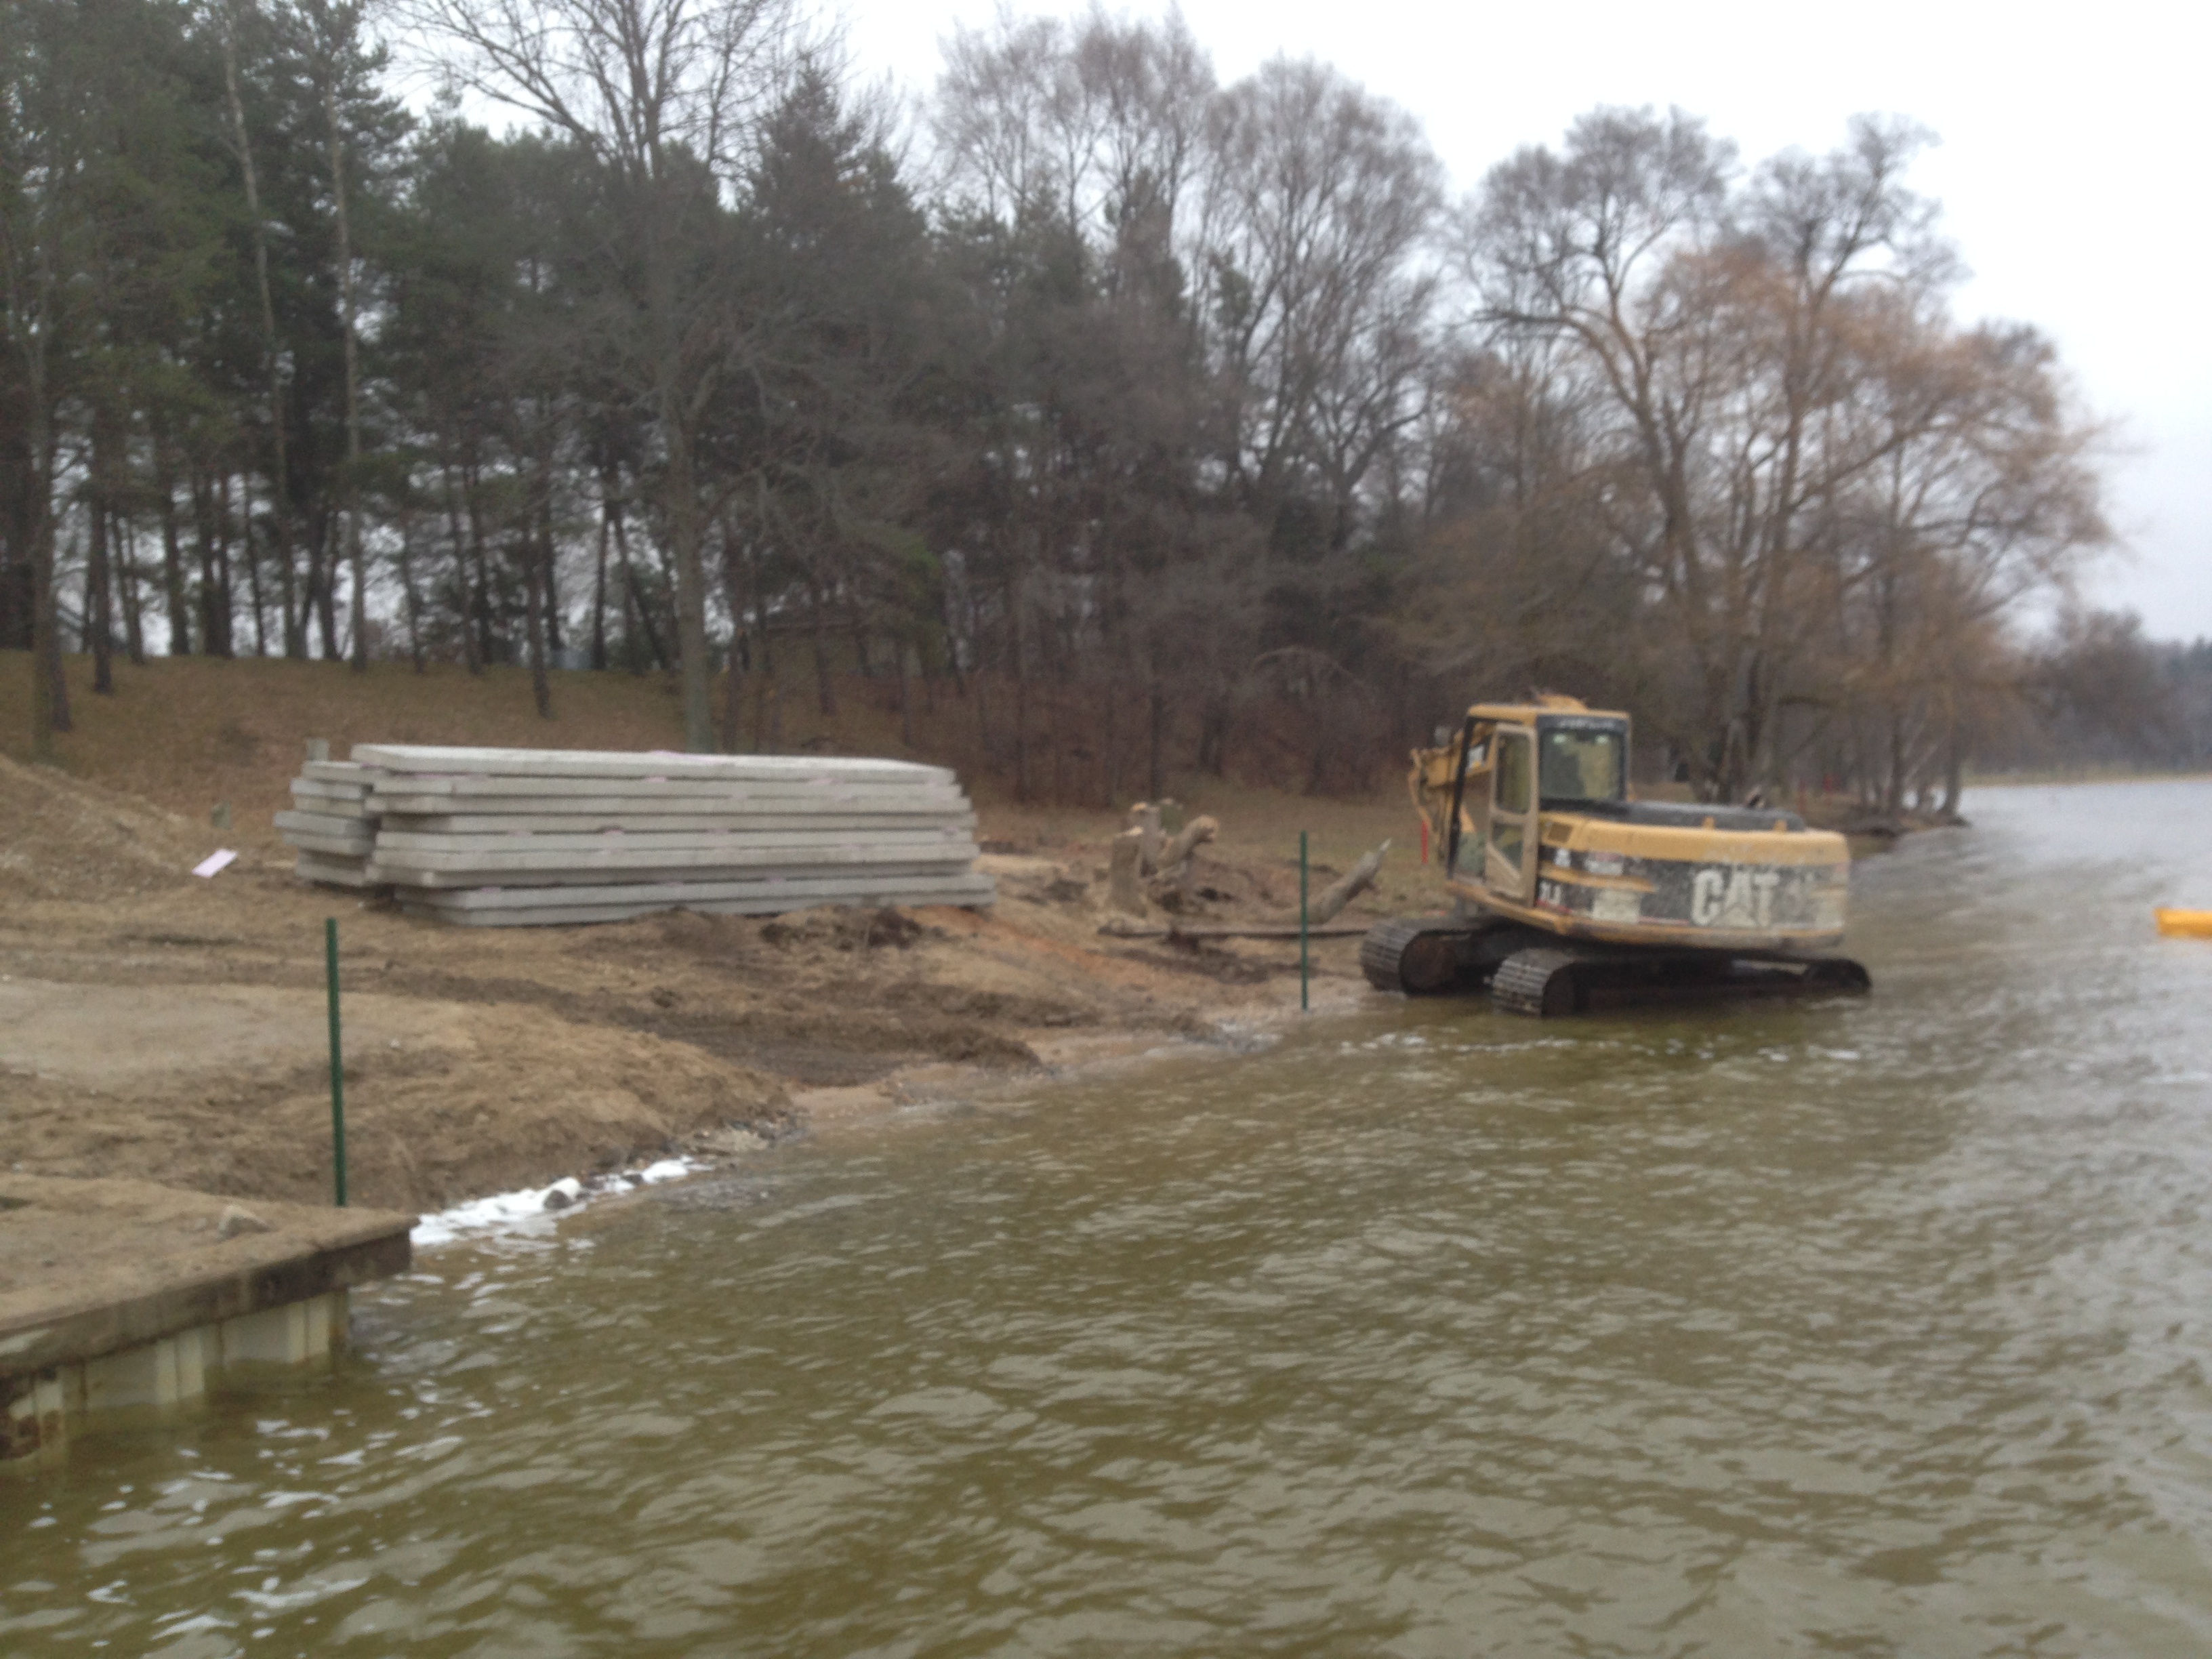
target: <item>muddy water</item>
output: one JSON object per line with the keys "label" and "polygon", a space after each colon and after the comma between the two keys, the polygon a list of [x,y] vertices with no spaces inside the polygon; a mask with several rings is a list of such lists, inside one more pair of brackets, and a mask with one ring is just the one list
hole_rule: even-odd
{"label": "muddy water", "polygon": [[1244,1059],[1182,1061],[770,1153],[745,1172],[556,1234],[437,1253],[415,1279],[359,1303],[362,1357],[333,1384],[225,1408],[181,1436],[82,1445],[64,1473],[0,1487],[0,1652],[154,1654],[2179,1654],[2212,1647],[2212,947],[2151,938],[2154,902],[2212,903],[2212,784],[1984,793],[1973,834],[1927,836],[1859,869],[1854,942],[1878,980],[1869,1003],[1534,1025],[1470,1007],[1377,1002]]}

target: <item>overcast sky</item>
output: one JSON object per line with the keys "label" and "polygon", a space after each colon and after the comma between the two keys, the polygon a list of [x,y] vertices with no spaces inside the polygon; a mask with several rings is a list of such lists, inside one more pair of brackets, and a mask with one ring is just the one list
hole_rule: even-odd
{"label": "overcast sky", "polygon": [[[1681,106],[1739,143],[1747,161],[1791,146],[1822,151],[1841,143],[1849,115],[1870,110],[1911,116],[1942,139],[1915,170],[1914,185],[1944,203],[1947,225],[1975,275],[1959,298],[1962,315],[2024,319],[2054,336],[2089,408],[2115,428],[2110,510],[2125,545],[2090,578],[2091,600],[2140,610],[2154,636],[2212,636],[2212,332],[2205,318],[2212,222],[2205,203],[2207,25],[2194,9],[2133,3],[2055,9],[1868,0],[1846,7],[1756,3],[1427,6],[1374,0],[1185,0],[1183,16],[1227,81],[1279,53],[1325,59],[1419,117],[1462,192],[1519,144],[1557,142],[1571,117],[1597,104]],[[857,68],[895,76],[917,94],[934,85],[943,39],[958,24],[988,25],[995,0],[842,0]],[[1017,12],[1073,12],[1073,6],[1022,6]],[[1158,6],[1109,9],[1159,16]]]}

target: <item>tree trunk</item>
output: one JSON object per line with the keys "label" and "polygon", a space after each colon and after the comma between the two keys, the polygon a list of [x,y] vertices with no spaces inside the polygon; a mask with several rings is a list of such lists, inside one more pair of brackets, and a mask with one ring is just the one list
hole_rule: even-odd
{"label": "tree trunk", "polygon": [[190,483],[194,522],[195,548],[199,570],[199,606],[202,648],[207,655],[221,658],[231,655],[228,558],[228,525],[217,525],[217,481],[195,461]]}
{"label": "tree trunk", "polygon": [[112,629],[113,605],[104,456],[96,438],[92,465],[93,479],[88,504],[88,528],[83,628],[85,649],[93,656],[94,667],[93,689],[96,696],[113,694]]}
{"label": "tree trunk", "polygon": [[136,559],[137,535],[127,513],[119,510],[111,513],[112,565],[118,581],[118,592],[128,656],[135,667],[145,665],[143,604]]}
{"label": "tree trunk", "polygon": [[914,745],[909,669],[908,660],[908,646],[902,640],[896,646],[898,700],[901,720],[901,741],[903,747],[911,750]]}
{"label": "tree trunk", "polygon": [[482,673],[483,664],[475,626],[469,538],[465,534],[452,465],[448,462],[441,465],[441,470],[452,554],[455,601],[459,608],[459,629],[466,671],[472,678]]}
{"label": "tree trunk", "polygon": [[551,465],[548,461],[538,512],[542,605],[549,658],[557,658],[564,647],[557,583],[557,544],[552,513]]}
{"label": "tree trunk", "polygon": [[472,568],[473,598],[470,608],[476,631],[477,656],[480,662],[487,665],[495,659],[495,645],[491,610],[489,559],[473,463],[463,466],[461,477],[462,496],[466,513]]}
{"label": "tree trunk", "polygon": [[744,675],[741,671],[738,642],[745,613],[740,566],[740,544],[726,520],[724,526],[721,566],[725,599],[732,620],[731,641],[726,665],[721,738],[724,752],[743,752]]}
{"label": "tree trunk", "polygon": [[234,149],[241,168],[254,259],[271,446],[271,511],[285,605],[284,647],[286,656],[305,656],[304,621],[295,629],[293,610],[294,542],[281,358],[269,273],[266,225],[258,187],[258,176],[240,88],[233,7],[238,0],[219,0],[220,40]]}
{"label": "tree trunk", "polygon": [[74,729],[63,663],[56,577],[56,524],[51,499],[57,455],[43,385],[34,381],[31,392],[29,450],[39,464],[39,474],[33,480],[32,550],[33,569],[33,753],[37,759],[51,762],[55,755],[54,736]]}
{"label": "tree trunk", "polygon": [[610,508],[603,483],[602,513],[599,535],[592,609],[590,665],[593,672],[604,672],[608,665],[605,623],[608,562],[611,542]]}
{"label": "tree trunk", "polygon": [[[269,655],[265,606],[261,579],[260,561],[253,544],[250,474],[241,474],[240,481],[243,499],[240,520],[240,534],[246,557],[250,597],[254,619],[257,658]],[[227,472],[222,482],[224,520],[228,520],[228,499],[229,477]]]}
{"label": "tree trunk", "polygon": [[415,521],[411,513],[402,515],[398,561],[410,659],[414,673],[421,677],[427,670],[421,629],[421,600],[414,571],[413,555]]}
{"label": "tree trunk", "polygon": [[164,423],[156,418],[153,424],[153,454],[163,555],[163,580],[165,608],[168,628],[168,654],[174,657],[191,654],[191,635],[180,533],[176,507],[173,459]]}
{"label": "tree trunk", "polygon": [[317,620],[322,641],[322,654],[325,660],[337,660],[346,653],[342,644],[336,588],[342,552],[342,533],[338,515],[325,514],[318,526],[313,549],[317,574]]}
{"label": "tree trunk", "polygon": [[812,642],[816,672],[818,711],[824,718],[834,718],[836,712],[834,690],[827,649],[825,608],[820,587],[811,584]]}
{"label": "tree trunk", "polygon": [[1950,726],[1947,738],[1944,771],[1943,794],[1938,815],[1946,822],[1958,818],[1963,795],[1963,772],[1965,748],[1958,722],[1954,719]]}
{"label": "tree trunk", "polygon": [[665,497],[675,576],[677,625],[676,651],[680,679],[685,749],[691,753],[713,752],[714,741],[710,699],[702,526],[689,422],[671,372],[665,376],[661,410],[667,454]]}
{"label": "tree trunk", "polygon": [[519,553],[525,572],[527,650],[534,705],[540,719],[552,719],[552,711],[547,661],[547,636],[544,623],[544,562],[541,551],[532,546],[530,533],[526,528]]}
{"label": "tree trunk", "polygon": [[351,585],[349,612],[351,669],[364,673],[368,665],[365,565],[360,519],[361,432],[357,362],[356,297],[350,238],[349,207],[343,136],[338,115],[337,49],[333,46],[323,73],[322,98],[326,126],[326,155],[334,211],[339,282],[346,445],[345,478],[342,493],[346,526],[344,544]]}

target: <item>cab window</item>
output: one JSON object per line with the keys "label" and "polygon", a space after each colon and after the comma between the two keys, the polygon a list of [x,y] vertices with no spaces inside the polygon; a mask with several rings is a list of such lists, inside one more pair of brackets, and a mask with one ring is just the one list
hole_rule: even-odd
{"label": "cab window", "polygon": [[1496,759],[1495,803],[1500,811],[1522,814],[1532,807],[1529,746],[1526,735],[1516,732],[1499,732],[1497,741]]}
{"label": "cab window", "polygon": [[1539,769],[1541,796],[1547,800],[1612,801],[1625,798],[1625,733],[1617,726],[1549,726],[1540,732]]}

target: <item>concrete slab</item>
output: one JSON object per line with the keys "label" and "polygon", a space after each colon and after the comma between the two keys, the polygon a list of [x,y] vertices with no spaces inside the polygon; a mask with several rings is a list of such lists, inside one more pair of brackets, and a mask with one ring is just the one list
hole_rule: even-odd
{"label": "concrete slab", "polygon": [[313,782],[338,784],[360,784],[373,781],[375,770],[349,760],[311,762],[303,763],[301,776]]}
{"label": "concrete slab", "polygon": [[335,796],[331,794],[304,794],[295,780],[292,788],[292,811],[310,812],[324,818],[373,818],[377,816],[369,808],[367,792],[353,796]]}
{"label": "concrete slab", "polygon": [[741,808],[763,804],[831,799],[859,804],[903,799],[966,807],[967,798],[953,781],[843,780],[829,777],[793,778],[772,781],[653,778],[551,778],[531,776],[409,776],[384,778],[370,797],[380,803],[429,797],[466,799],[472,811],[501,810],[493,804],[514,798],[568,800],[606,796],[665,802],[699,800]]}
{"label": "concrete slab", "polygon": [[546,851],[520,846],[505,853],[405,850],[379,846],[369,868],[377,879],[400,884],[442,886],[492,884],[511,878],[527,884],[589,878],[617,872],[691,873],[725,872],[731,878],[775,872],[790,874],[826,872],[838,868],[890,866],[939,870],[947,864],[965,868],[979,851],[972,842],[929,848],[910,846],[824,846],[805,848],[738,847],[691,850],[609,849],[592,851]]}
{"label": "concrete slab", "polygon": [[635,832],[623,829],[584,833],[421,833],[386,824],[378,831],[374,845],[380,861],[394,862],[428,854],[503,861],[517,854],[623,854],[629,863],[685,853],[770,854],[787,861],[829,848],[898,849],[908,856],[927,856],[975,847],[969,829],[960,826],[884,829],[849,825],[830,828],[772,830],[743,828]]}
{"label": "concrete slab", "polygon": [[413,1215],[256,1201],[249,1208],[217,1196],[137,1182],[0,1175],[0,1464],[52,1459],[79,1422],[133,1422],[167,1415],[202,1400],[217,1380],[324,1364],[343,1338],[346,1294],[352,1286],[407,1271]]}
{"label": "concrete slab", "polygon": [[666,815],[648,811],[593,812],[473,814],[388,812],[380,821],[385,834],[437,835],[649,833],[761,833],[828,830],[866,835],[890,830],[939,830],[972,834],[977,821],[973,812],[886,812],[862,815],[842,809],[800,813],[703,811]]}
{"label": "concrete slab", "polygon": [[366,889],[377,884],[368,872],[366,855],[348,857],[303,852],[295,863],[295,874],[301,879],[321,884],[352,889]]}
{"label": "concrete slab", "polygon": [[471,890],[447,894],[403,887],[397,893],[404,911],[467,926],[535,926],[620,921],[678,908],[718,915],[775,915],[827,904],[988,906],[995,901],[995,885],[988,876],[969,874],[939,878],[763,883],[666,884],[624,887]]}
{"label": "concrete slab", "polygon": [[774,781],[799,777],[898,780],[917,778],[951,783],[954,775],[949,769],[888,759],[798,756],[726,756],[365,744],[354,745],[352,760],[397,774],[621,778],[689,778]]}

